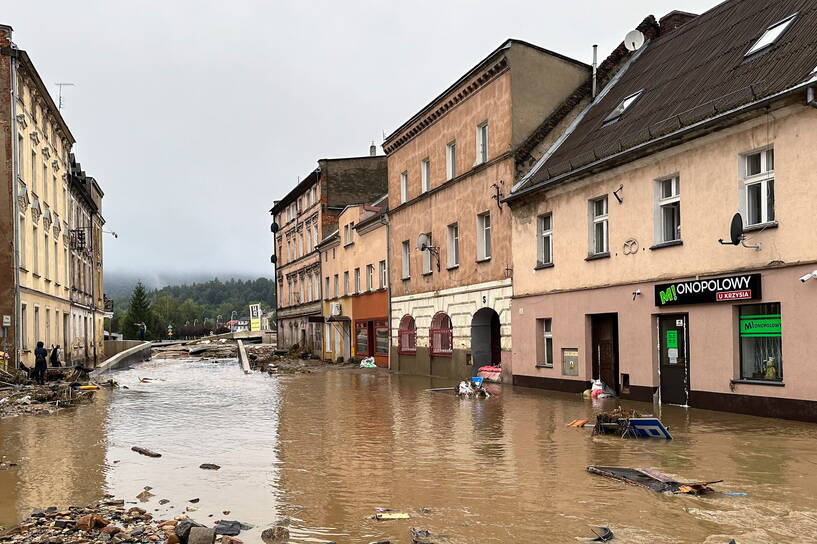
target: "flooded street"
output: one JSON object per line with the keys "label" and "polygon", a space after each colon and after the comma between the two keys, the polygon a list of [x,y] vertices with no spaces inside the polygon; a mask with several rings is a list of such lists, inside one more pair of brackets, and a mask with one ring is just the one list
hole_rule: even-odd
{"label": "flooded street", "polygon": [[[245,377],[235,362],[153,361],[113,375],[126,388],[102,393],[92,404],[50,415],[0,419],[0,454],[21,467],[0,472],[0,526],[14,523],[38,506],[86,504],[108,492],[131,501],[148,485],[155,496],[143,505],[159,517],[181,513],[193,498],[200,498],[190,516],[209,524],[222,517],[240,520],[257,526],[239,537],[246,542],[259,542],[262,528],[289,523],[292,542],[409,542],[409,527],[431,530],[437,542],[576,542],[575,538],[591,536],[589,525],[610,525],[618,542],[727,542],[730,538],[753,543],[813,542],[817,518],[815,425],[669,407],[660,414],[675,440],[623,440],[614,436],[592,437],[589,430],[564,427],[566,422],[591,415],[592,405],[578,396],[511,387],[497,387],[497,394],[486,400],[460,400],[450,392],[425,392],[426,388],[452,385],[441,380],[353,370],[274,377],[256,373]],[[749,495],[667,496],[594,476],[584,470],[589,465],[653,467],[684,480],[726,480],[714,488]],[[409,513],[412,519],[381,522],[370,519],[378,506]],[[130,451],[131,446],[143,446],[164,455],[156,460]],[[219,471],[200,470],[201,462],[222,465]],[[641,412],[653,411],[649,404],[627,403]],[[145,375],[157,380],[140,384]]]}

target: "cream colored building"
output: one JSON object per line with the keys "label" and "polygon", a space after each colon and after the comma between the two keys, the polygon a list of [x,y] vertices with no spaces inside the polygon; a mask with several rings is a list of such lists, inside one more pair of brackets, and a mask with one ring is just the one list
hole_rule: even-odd
{"label": "cream colored building", "polygon": [[[59,344],[63,350],[61,360],[76,363],[93,362],[93,349],[76,352],[73,347],[79,337],[92,348],[97,345],[97,357],[101,355],[102,326],[101,219],[99,212],[102,194],[95,182],[88,192],[90,201],[97,197],[96,211],[88,217],[87,224],[77,223],[77,192],[73,186],[70,152],[75,140],[27,53],[15,46],[11,40],[12,28],[0,25],[0,88],[4,97],[0,103],[0,114],[6,122],[0,132],[5,157],[0,168],[0,231],[10,242],[9,249],[0,259],[0,312],[3,324],[0,350],[9,354],[8,366],[16,366],[18,361],[30,367],[34,362],[33,350],[39,340],[48,348]],[[93,225],[97,227],[86,231],[86,238],[94,240],[98,256],[91,283],[100,298],[96,321],[99,332],[99,343],[93,339],[93,327],[79,327],[75,292],[85,292],[79,285],[71,247],[74,229]]]}

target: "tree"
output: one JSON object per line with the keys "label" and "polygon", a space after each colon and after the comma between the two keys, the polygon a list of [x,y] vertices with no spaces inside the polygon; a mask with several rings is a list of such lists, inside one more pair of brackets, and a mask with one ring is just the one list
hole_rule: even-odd
{"label": "tree", "polygon": [[144,322],[147,326],[147,338],[153,337],[156,331],[152,329],[155,324],[155,318],[143,284],[139,281],[131,294],[129,306],[123,329],[127,338],[135,339],[138,338],[138,327],[134,324]]}

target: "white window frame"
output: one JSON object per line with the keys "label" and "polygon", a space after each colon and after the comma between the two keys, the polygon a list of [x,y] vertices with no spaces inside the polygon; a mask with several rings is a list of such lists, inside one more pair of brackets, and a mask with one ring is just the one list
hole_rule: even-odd
{"label": "white window frame", "polygon": [[763,34],[756,40],[744,56],[749,57],[774,45],[777,41],[788,29],[796,18],[797,12],[767,27]]}
{"label": "white window frame", "polygon": [[492,249],[491,230],[492,226],[491,219],[491,215],[490,210],[477,215],[477,262],[490,260],[492,256]]}
{"label": "white window frame", "polygon": [[613,123],[619,120],[624,114],[637,100],[643,92],[643,89],[624,98],[608,115],[603,121],[602,126],[605,126]]}
{"label": "white window frame", "polygon": [[405,280],[410,278],[411,269],[410,262],[410,246],[409,241],[402,241],[402,274],[401,278]]}
{"label": "white window frame", "polygon": [[430,187],[430,162],[429,158],[426,158],[421,161],[421,193],[428,192]]}
{"label": "white window frame", "polygon": [[360,287],[361,285],[361,281],[360,283],[361,277],[360,268],[358,267],[354,269],[354,292],[356,293],[360,293],[361,291]]}
{"label": "white window frame", "polygon": [[[774,146],[769,146],[764,148],[741,154],[740,167],[743,180],[742,187],[741,206],[747,226],[755,226],[776,222],[774,188]],[[759,221],[753,221],[750,204],[750,189],[759,185],[760,195],[760,214]],[[748,167],[750,157],[760,154],[760,171],[756,174],[750,174]],[[771,203],[769,197],[771,195]]]}
{"label": "white window frame", "polygon": [[349,271],[344,271],[344,296],[348,296],[350,292],[350,280]]}
{"label": "white window frame", "polygon": [[552,265],[553,263],[552,228],[552,213],[548,212],[537,217],[537,266]]}
{"label": "white window frame", "polygon": [[[431,252],[428,248],[422,251],[422,274],[427,275],[432,273],[432,257]],[[428,246],[433,246],[432,237],[432,233],[424,233],[427,237],[428,242]]]}
{"label": "white window frame", "polygon": [[[536,367],[552,368],[554,365],[553,343],[552,326],[552,318],[537,318],[537,334],[541,340],[541,347],[537,349],[537,353],[541,350],[537,355]],[[550,358],[548,355],[548,344],[550,344]]]}
{"label": "white window frame", "polygon": [[[589,253],[591,256],[609,254],[609,200],[607,195],[589,200],[589,234],[590,242]],[[601,251],[597,250],[596,225],[601,223],[602,227],[603,245]],[[604,202],[604,213],[596,215],[595,206],[597,202]]]}
{"label": "white window frame", "polygon": [[367,291],[371,291],[374,286],[374,281],[373,277],[374,273],[374,267],[371,263],[366,266],[366,287]]}
{"label": "white window frame", "polygon": [[400,204],[407,202],[408,198],[408,171],[403,171],[400,175]]}
{"label": "white window frame", "polygon": [[385,289],[387,285],[388,280],[387,275],[387,269],[386,262],[387,261],[383,260],[379,262],[380,271],[379,269],[380,277],[380,288]]}
{"label": "white window frame", "polygon": [[448,268],[454,268],[459,266],[459,230],[458,223],[454,223],[447,226],[448,234],[447,263]]}
{"label": "white window frame", "polygon": [[[663,243],[676,242],[681,240],[680,226],[680,203],[681,199],[680,190],[680,177],[676,175],[659,179],[655,181],[654,232],[654,237],[655,243],[659,244]],[[677,204],[678,212],[676,231],[673,237],[667,237],[668,233],[665,230],[665,210]],[[670,196],[664,196],[664,187],[668,182],[671,188],[671,192]]]}
{"label": "white window frame", "polygon": [[456,177],[456,140],[451,140],[446,146],[446,180],[450,180]]}
{"label": "white window frame", "polygon": [[488,122],[487,120],[476,126],[476,158],[475,165],[484,164],[488,159]]}

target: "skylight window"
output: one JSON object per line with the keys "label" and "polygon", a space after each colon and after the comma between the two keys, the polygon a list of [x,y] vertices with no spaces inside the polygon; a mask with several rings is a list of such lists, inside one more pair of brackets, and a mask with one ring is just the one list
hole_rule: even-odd
{"label": "skylight window", "polygon": [[790,26],[797,16],[794,14],[785,19],[770,26],[767,29],[764,33],[745,54],[745,56],[750,56],[769,47],[775,43],[779,38]]}
{"label": "skylight window", "polygon": [[605,119],[604,118],[603,125],[610,124],[618,120],[625,112],[640,96],[643,92],[643,89],[623,99]]}

